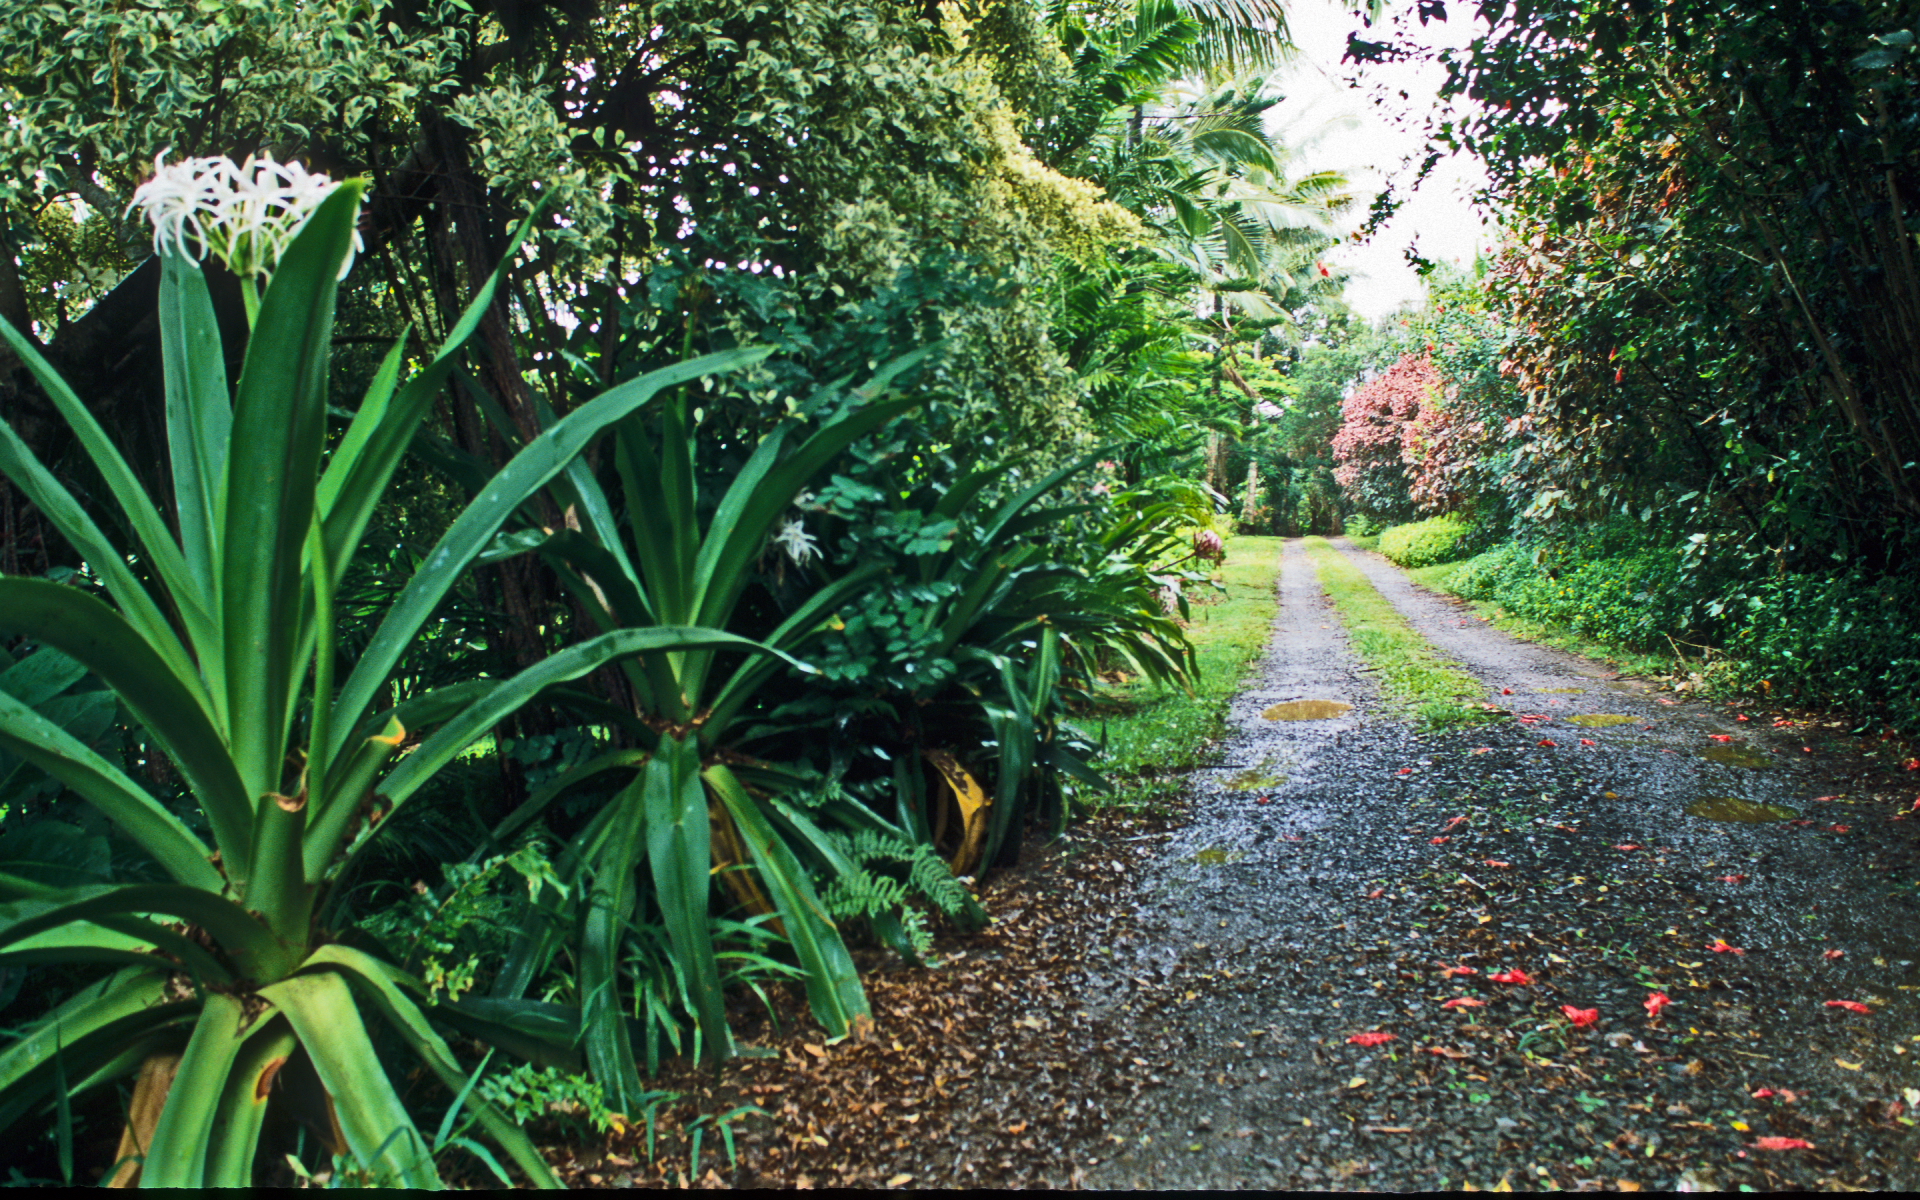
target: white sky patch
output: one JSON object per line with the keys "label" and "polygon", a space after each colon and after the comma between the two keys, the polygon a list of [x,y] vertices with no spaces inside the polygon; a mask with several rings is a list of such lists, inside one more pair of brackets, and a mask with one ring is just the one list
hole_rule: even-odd
{"label": "white sky patch", "polygon": [[[1446,69],[1439,63],[1341,64],[1349,32],[1360,31],[1364,40],[1391,41],[1396,31],[1384,23],[1368,31],[1340,0],[1297,0],[1288,15],[1289,30],[1300,54],[1275,82],[1287,99],[1271,112],[1285,143],[1300,148],[1303,168],[1343,170],[1354,183],[1357,203],[1344,231],[1351,232],[1366,220],[1371,202],[1389,179],[1406,192],[1424,155],[1421,120],[1436,104]],[[1356,312],[1370,321],[1425,298],[1425,284],[1404,258],[1410,244],[1429,260],[1470,267],[1477,253],[1495,245],[1495,232],[1469,200],[1486,179],[1478,161],[1464,154],[1442,158],[1424,183],[1366,245],[1349,242],[1327,254],[1327,261],[1352,273],[1345,295]],[[1458,0],[1449,6],[1449,21],[1412,26],[1413,34],[1432,46],[1466,46],[1474,35],[1471,6]],[[1342,117],[1352,118],[1352,126],[1327,128]],[[1347,86],[1358,73],[1362,87]]]}

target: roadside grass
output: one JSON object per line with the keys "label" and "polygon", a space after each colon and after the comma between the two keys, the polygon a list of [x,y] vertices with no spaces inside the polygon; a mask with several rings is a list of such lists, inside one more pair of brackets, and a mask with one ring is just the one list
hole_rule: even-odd
{"label": "roadside grass", "polygon": [[[1465,600],[1476,614],[1486,618],[1493,627],[1522,640],[1572,653],[1607,664],[1623,675],[1650,677],[1672,676],[1676,673],[1676,659],[1671,655],[1652,654],[1628,648],[1620,644],[1580,634],[1563,624],[1542,622],[1514,615],[1498,604],[1485,601]],[[1414,584],[1436,593],[1457,595],[1447,583],[1462,563],[1450,563],[1404,570]]]}
{"label": "roadside grass", "polygon": [[1303,542],[1316,567],[1320,582],[1348,631],[1351,645],[1362,661],[1377,671],[1383,693],[1396,706],[1431,729],[1476,723],[1492,718],[1487,711],[1460,698],[1485,696],[1486,685],[1438,655],[1434,647],[1407,622],[1353,564],[1321,537],[1309,537]]}
{"label": "roadside grass", "polygon": [[1136,681],[1104,688],[1095,711],[1078,717],[1075,723],[1105,743],[1106,751],[1097,765],[1116,787],[1112,794],[1083,789],[1078,798],[1090,808],[1155,809],[1172,801],[1183,788],[1185,772],[1205,764],[1212,748],[1225,731],[1225,713],[1244,678],[1265,650],[1277,612],[1276,590],[1281,538],[1238,535],[1227,543],[1227,558],[1218,576],[1228,591],[1217,603],[1193,605],[1187,634],[1196,651],[1199,672],[1191,694],[1176,688],[1159,688]]}

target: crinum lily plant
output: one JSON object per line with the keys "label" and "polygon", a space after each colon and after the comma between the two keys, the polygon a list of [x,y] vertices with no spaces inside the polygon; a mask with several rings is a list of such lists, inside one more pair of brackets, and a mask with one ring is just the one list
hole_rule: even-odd
{"label": "crinum lily plant", "polygon": [[[708,356],[621,383],[555,423],[493,477],[429,552],[356,661],[336,662],[334,598],[386,486],[501,278],[488,279],[444,345],[402,384],[405,338],[386,356],[345,431],[327,452],[327,367],[337,283],[350,265],[363,184],[331,181],[288,164],[201,159],[159,168],[135,200],[155,226],[173,521],[169,522],[97,421],[23,332],[0,321],[0,333],[58,407],[96,469],[132,545],[120,545],[2,423],[0,468],[79,553],[96,588],[0,576],[0,633],[64,652],[100,677],[178,771],[200,819],[186,820],[124,771],[16,697],[0,691],[0,747],[59,780],[148,854],[169,882],[60,886],[22,872],[0,876],[0,964],[98,964],[106,970],[0,1052],[0,1126],[162,1059],[174,1072],[156,1123],[128,1128],[141,1186],[232,1186],[250,1183],[264,1117],[283,1067],[310,1069],[326,1094],[317,1125],[337,1129],[358,1171],[403,1186],[438,1186],[434,1152],[448,1143],[454,1112],[431,1143],[418,1132],[375,1053],[367,1017],[384,1023],[445,1081],[462,1111],[538,1186],[555,1177],[517,1124],[479,1096],[429,1018],[437,1011],[420,983],[391,964],[328,937],[339,897],[331,889],[366,843],[375,797],[390,812],[499,721],[541,691],[628,655],[666,649],[760,648],[722,632],[670,626],[615,630],[560,652],[508,680],[475,680],[385,707],[386,685],[438,604],[527,499],[562,473],[593,435],[671,386],[757,360],[756,350]],[[239,380],[230,388],[209,292],[198,262],[213,253],[242,278],[251,331]],[[478,1141],[455,1137],[504,1179],[507,1173]],[[487,1038],[488,1017],[465,1013],[460,1028]],[[527,1041],[503,1022],[496,1045]],[[410,732],[435,730],[403,754]]]}

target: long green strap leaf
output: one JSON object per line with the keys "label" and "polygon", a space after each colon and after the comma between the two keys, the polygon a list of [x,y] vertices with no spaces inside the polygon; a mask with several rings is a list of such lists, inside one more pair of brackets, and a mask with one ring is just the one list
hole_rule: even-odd
{"label": "long green strap leaf", "polygon": [[[77,501],[37,459],[6,422],[0,421],[0,470],[55,527],[100,579],[130,621],[181,678],[195,674],[194,663],[161,609],[131,569],[122,554]],[[0,330],[12,331],[1,318]]]}
{"label": "long green strap leaf", "polygon": [[[496,724],[549,687],[581,677],[606,664],[639,654],[682,649],[726,648],[779,655],[776,651],[744,638],[714,630],[671,626],[632,630],[618,630],[562,650],[497,685],[448,722],[402,760],[376,789],[398,809],[423,783]],[[339,851],[347,823],[310,829],[305,858],[310,879],[318,879]],[[349,869],[355,856],[350,855],[336,873]]]}
{"label": "long green strap leaf", "polygon": [[288,1018],[333,1103],[348,1144],[357,1162],[385,1185],[440,1190],[440,1182],[429,1148],[394,1091],[366,1030],[349,984],[332,970],[295,975],[261,989],[260,995]]}
{"label": "long green strap leaf", "polygon": [[691,739],[666,738],[642,775],[648,860],[658,903],[702,1038],[703,1056],[710,1062],[732,1056],[733,1046],[708,917],[712,875],[711,837],[706,790],[701,779],[698,745]]}
{"label": "long green strap leaf", "polygon": [[856,1019],[870,1014],[857,967],[801,864],[739,781],[724,764],[707,767],[704,776],[733,819],[784,922],[788,938],[805,973],[805,983],[812,1011],[831,1036],[843,1036]]}
{"label": "long green strap leaf", "polygon": [[224,1124],[220,1100],[227,1091],[228,1077],[247,1036],[247,1018],[240,999],[223,993],[212,993],[204,999],[202,1011],[170,1087],[141,1172],[141,1186],[156,1188],[199,1188],[210,1184],[206,1177],[208,1150],[216,1128]]}
{"label": "long green strap leaf", "polygon": [[217,504],[231,429],[231,405],[220,333],[202,270],[180,254],[164,254],[158,300],[169,448],[178,529],[195,605],[206,619],[189,623],[188,632],[218,700],[225,700],[220,668],[217,613],[211,593],[219,572],[218,540],[223,523]]}
{"label": "long green strap leaf", "polygon": [[388,612],[336,699],[336,732],[326,760],[336,757],[342,742],[453,585],[525,499],[554,478],[603,428],[650,401],[660,390],[703,375],[742,368],[765,358],[770,349],[747,349],[706,356],[644,375],[617,387],[579,408],[521,450],[447,530]]}
{"label": "long green strap leaf", "polygon": [[0,1050],[0,1103],[11,1104],[17,1099],[15,1092],[35,1069],[44,1067],[60,1048],[72,1048],[83,1039],[128,1017],[136,1017],[161,1004],[165,999],[166,973],[148,967],[123,970],[106,979],[85,986],[58,1005],[32,1029]]}
{"label": "long green strap leaf", "polygon": [[608,1103],[616,1112],[637,1113],[643,1088],[621,998],[623,947],[635,912],[637,873],[647,852],[648,767],[613,799],[603,837],[593,859],[579,935],[578,986],[582,1001],[580,1033],[590,1071],[606,1092]]}
{"label": "long green strap leaf", "polygon": [[[419,982],[392,966],[346,946],[336,944],[322,947],[306,961],[308,967],[334,966],[340,969],[356,990],[372,1001],[387,1021],[457,1096],[463,1092],[465,1075],[443,1039],[434,1030],[409,993],[424,992]],[[468,1092],[466,1103],[490,1135],[504,1148],[536,1187],[552,1189],[564,1186],[523,1130],[492,1102]]]}
{"label": "long green strap leaf", "polygon": [[25,635],[60,650],[86,666],[108,684],[167,753],[201,803],[231,877],[245,879],[248,866],[247,848],[253,807],[206,707],[206,696],[196,676],[181,677],[120,614],[79,589],[39,579],[0,576],[0,631]]}
{"label": "long green strap leaf", "polygon": [[322,202],[282,257],[262,302],[238,385],[226,477],[219,602],[226,667],[231,753],[249,796],[281,792],[287,734],[301,673],[302,611],[308,600],[302,568],[325,437],[326,387],[338,269],[353,233],[362,187],[350,180]]}
{"label": "long green strap leaf", "polygon": [[211,860],[213,854],[179,819],[121,771],[56,724],[0,692],[0,747],[36,766],[74,790],[128,834],[178,882],[218,893],[226,882]]}
{"label": "long green strap leaf", "polygon": [[[77,922],[121,923],[127,918],[164,914],[201,928],[245,971],[251,959],[268,950],[268,930],[254,916],[231,900],[195,887],[176,884],[111,884],[65,889],[54,895],[27,897],[0,906],[0,950],[24,942],[38,934]],[[156,937],[156,945],[166,941]]]}
{"label": "long green strap leaf", "polygon": [[[206,623],[207,615],[202,582],[194,578],[163,517],[122,455],[88,408],[41,355],[36,347],[9,323],[0,318],[0,334],[24,362],[67,423],[112,494],[123,516],[127,519],[143,552],[157,571],[189,626]],[[103,579],[108,579],[107,571],[96,566]]]}
{"label": "long green strap leaf", "polygon": [[218,1108],[219,1120],[210,1131],[211,1143],[205,1158],[205,1184],[212,1188],[248,1188],[254,1183],[254,1164],[268,1107],[275,1089],[261,1084],[276,1077],[266,1073],[278,1071],[280,1062],[291,1056],[298,1043],[290,1025],[278,1017],[258,1022],[248,1033],[232,1064]]}

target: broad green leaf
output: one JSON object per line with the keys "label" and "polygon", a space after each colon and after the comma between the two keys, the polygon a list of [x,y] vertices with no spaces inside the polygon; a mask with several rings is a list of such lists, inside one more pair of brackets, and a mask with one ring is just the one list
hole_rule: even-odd
{"label": "broad green leaf", "polygon": [[[233,415],[220,333],[202,270],[177,253],[162,254],[158,309],[162,350],[170,464],[182,549],[201,606],[211,618],[214,613],[211,590],[219,570],[218,544],[224,524],[218,506]],[[195,640],[203,665],[217,659],[216,642]]]}
{"label": "broad green leaf", "polygon": [[[582,997],[581,1034],[588,1064],[596,1080],[606,1089],[608,1104],[619,1112],[636,1113],[642,1088],[631,1036],[622,1010],[623,950],[636,905],[638,872],[648,852],[648,787],[657,770],[650,764],[608,804],[609,816],[597,851],[592,857],[579,938],[578,986]],[[701,909],[704,935],[705,897]]]}
{"label": "broad green leaf", "polygon": [[303,634],[298,617],[308,599],[302,568],[325,437],[327,374],[338,269],[352,236],[363,187],[350,180],[323,201],[284,253],[262,300],[237,389],[226,478],[219,603],[225,660],[231,755],[249,796],[282,792],[286,741],[303,664],[298,658]]}
{"label": "broad green leaf", "polygon": [[259,994],[288,1018],[334,1104],[354,1160],[386,1186],[440,1189],[441,1183],[427,1146],[392,1087],[363,1022],[348,983],[332,970],[295,975],[263,988]]}
{"label": "broad green leaf", "polygon": [[154,1188],[200,1188],[204,1186],[235,1186],[232,1180],[209,1180],[206,1173],[208,1150],[216,1129],[227,1124],[221,1103],[234,1062],[248,1036],[248,1020],[241,1000],[225,993],[212,993],[204,999],[202,1010],[172,1083],[141,1172],[141,1185]]}
{"label": "broad green leaf", "polygon": [[689,994],[687,998],[699,1023],[706,1059],[717,1060],[732,1055],[733,1047],[707,915],[710,902],[712,856],[706,792],[700,776],[699,746],[692,739],[665,739],[642,775],[648,862],[654,884],[655,895]]}
{"label": "broad green leaf", "polygon": [[711,355],[649,373],[611,390],[576,410],[521,450],[451,525],[390,609],[336,699],[337,725],[328,760],[337,756],[340,745],[435,610],[463,572],[526,498],[551,481],[602,429],[650,401],[660,390],[704,375],[742,368],[765,358],[770,350],[750,349]]}

